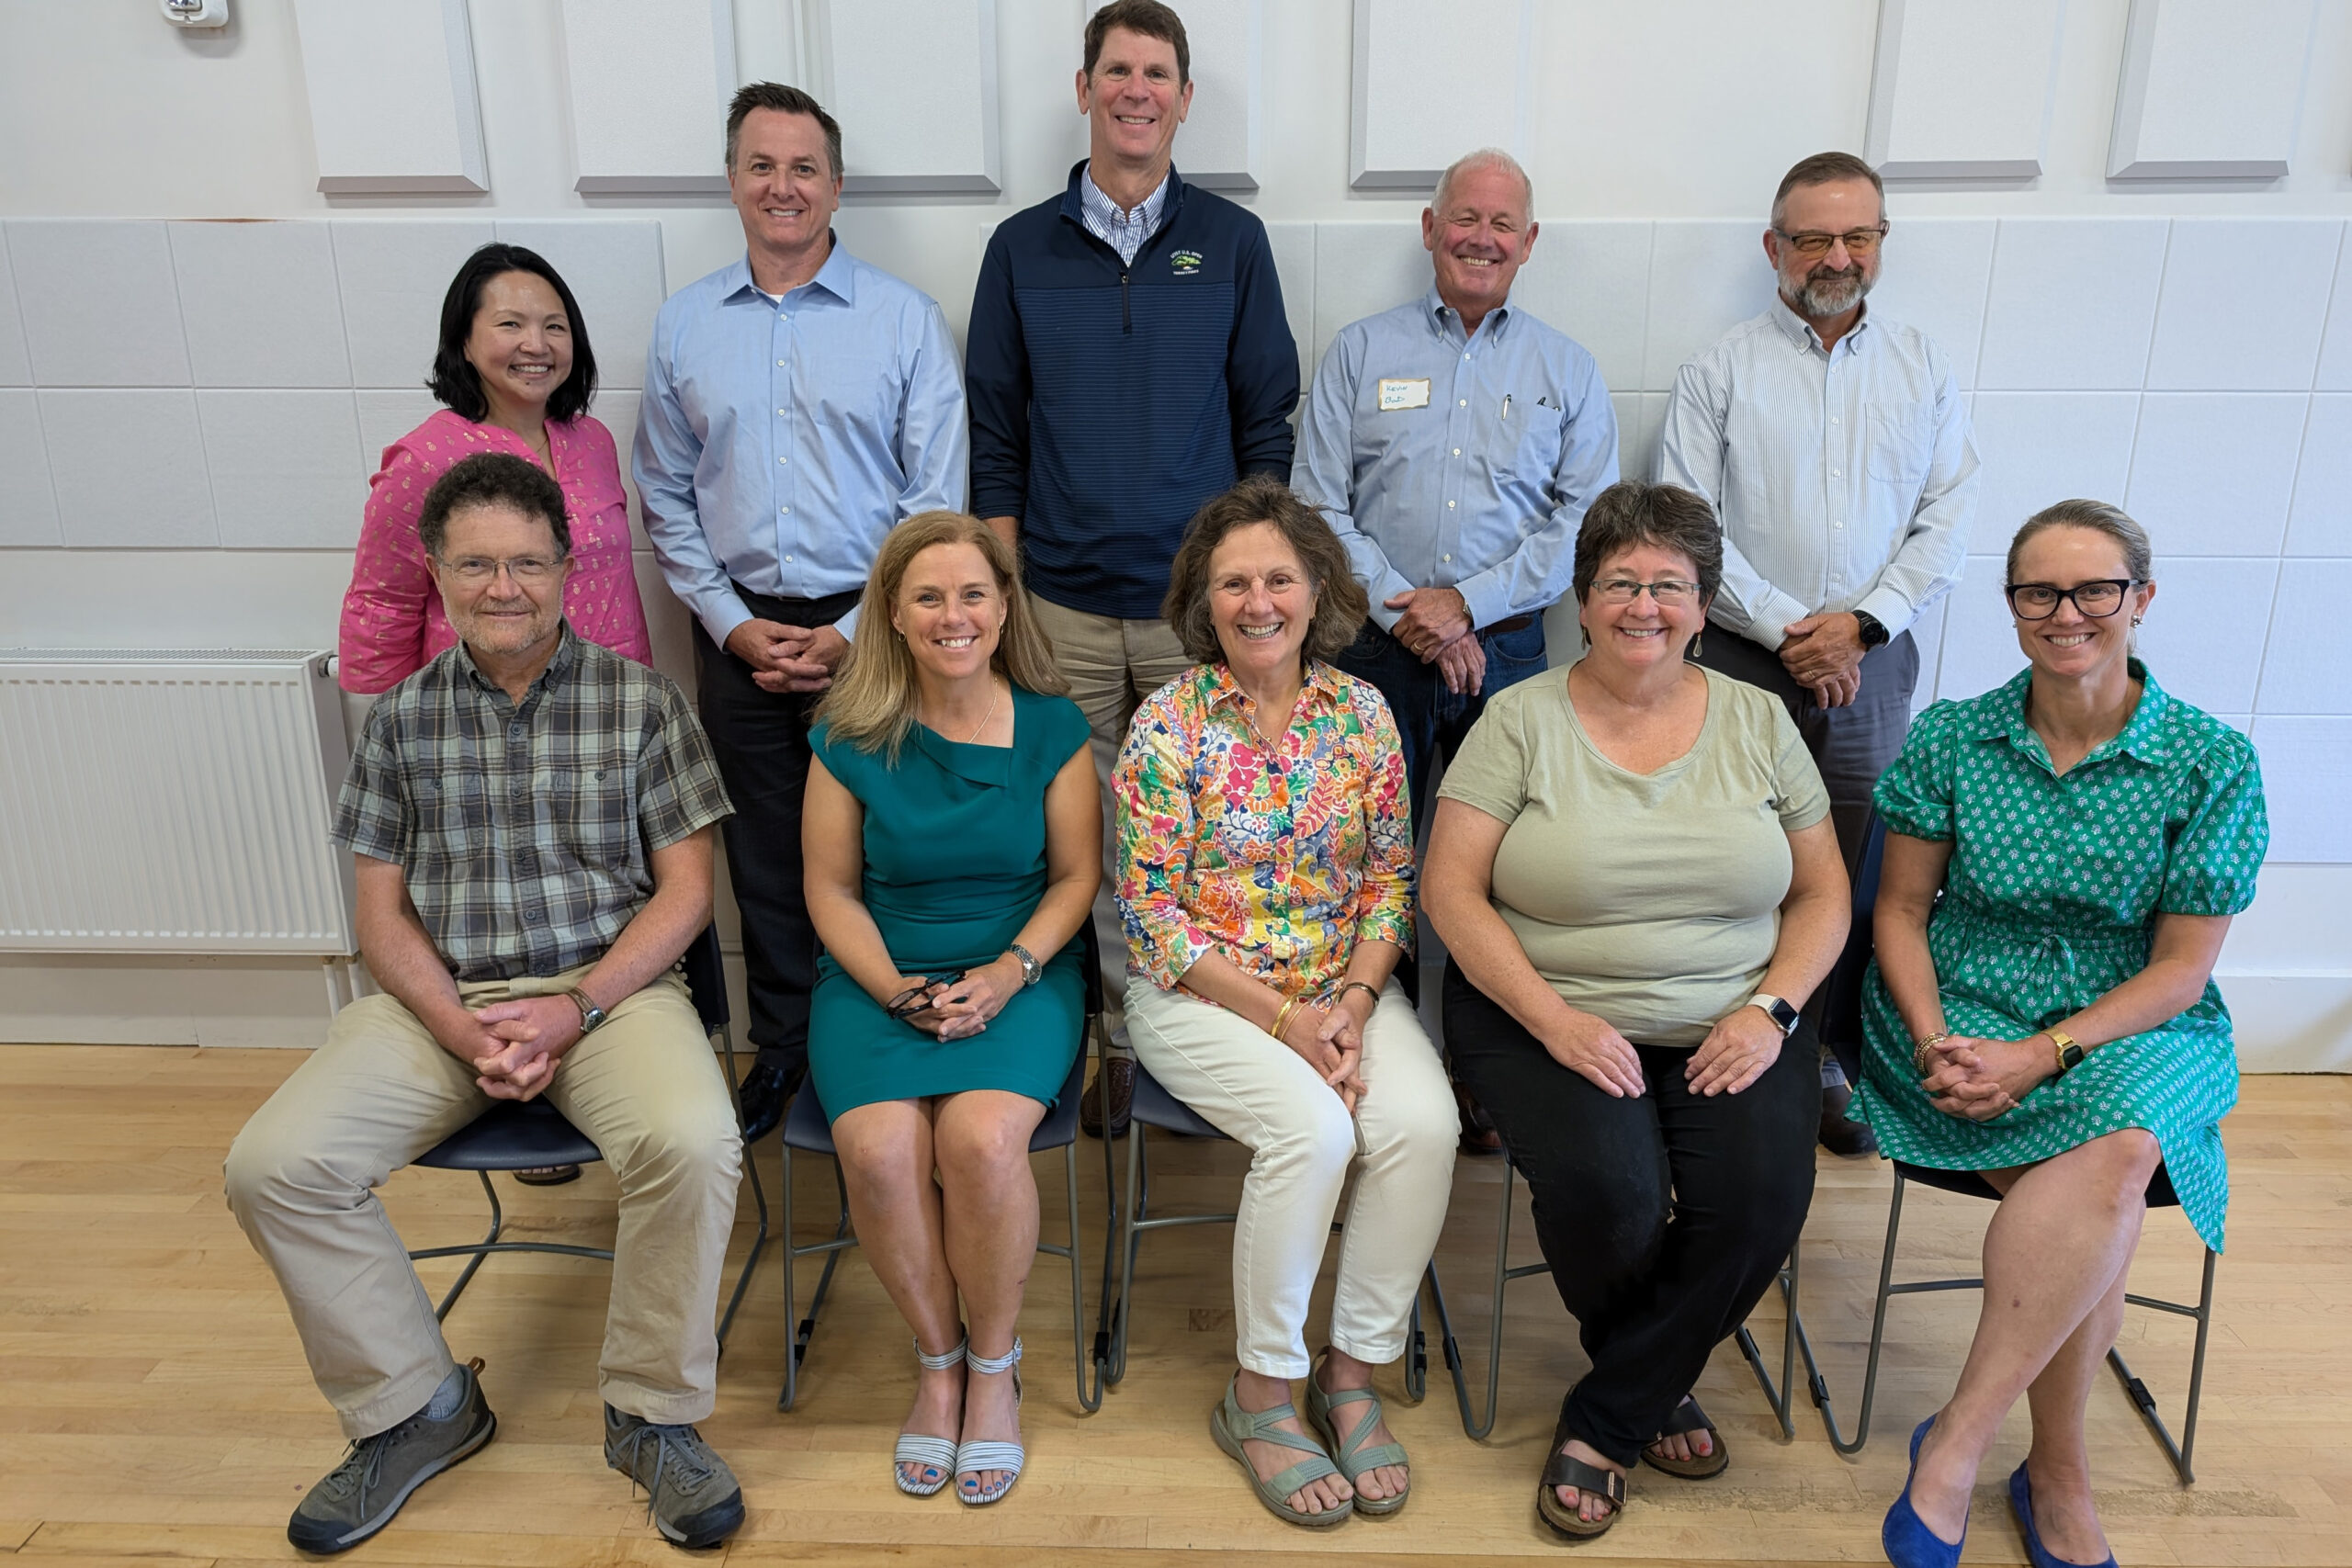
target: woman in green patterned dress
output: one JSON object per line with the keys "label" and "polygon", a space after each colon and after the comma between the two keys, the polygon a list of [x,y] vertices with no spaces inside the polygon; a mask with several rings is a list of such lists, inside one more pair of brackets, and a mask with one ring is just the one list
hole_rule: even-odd
{"label": "woman in green patterned dress", "polygon": [[2072,500],[2045,509],[2020,527],[2008,551],[2006,594],[2030,669],[1983,697],[1937,704],[1919,717],[1874,795],[1887,832],[1865,1013],[1869,1052],[1859,1107],[1888,1156],[1922,1167],[1978,1171],[2005,1196],[1984,1240],[1984,1304],[1953,1397],[1913,1435],[1914,1473],[1882,1533],[1889,1560],[1902,1566],[1956,1563],[1977,1468],[2021,1393],[2032,1412],[2032,1447],[2009,1486],[2033,1562],[2111,1562],[2092,1500],[2083,1417],[2091,1382],[2118,1330],[2149,1183],[2161,1164],[2199,1235],[2220,1248],[2228,1185],[2219,1123],[2237,1097],[2231,1019],[2210,976],[2232,916],[2250,904],[2268,836],[2256,753],[2241,734],[2162,690],[2132,653],[2132,634],[2155,597],[2147,535],[2116,507]]}

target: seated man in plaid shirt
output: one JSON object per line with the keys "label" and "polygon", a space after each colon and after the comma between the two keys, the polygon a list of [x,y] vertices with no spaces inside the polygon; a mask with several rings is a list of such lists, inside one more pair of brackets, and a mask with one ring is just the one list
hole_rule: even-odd
{"label": "seated man in plaid shirt", "polygon": [[356,856],[360,948],[381,990],[340,1011],[324,1043],[245,1125],[225,1164],[229,1204],[284,1292],[316,1382],[338,1412],[351,1451],[303,1500],[288,1527],[292,1544],[315,1553],[345,1551],[383,1527],[418,1484],[481,1449],[496,1428],[476,1372],[454,1360],[402,1246],[371,1189],[500,1100],[543,1094],[604,1153],[622,1193],[600,1380],[607,1463],[647,1488],[661,1532],[686,1547],[722,1540],[744,1517],[737,1481],[690,1425],[713,1410],[717,1350],[712,1317],[740,1181],[741,1143],[728,1089],[674,964],[710,919],[713,825],[731,812],[707,740],[684,698],[666,677],[573,635],[561,613],[571,561],[562,491],[537,466],[510,455],[478,455],[456,465],[427,493],[419,533],[458,643],[376,703],[354,751],[333,833]]}

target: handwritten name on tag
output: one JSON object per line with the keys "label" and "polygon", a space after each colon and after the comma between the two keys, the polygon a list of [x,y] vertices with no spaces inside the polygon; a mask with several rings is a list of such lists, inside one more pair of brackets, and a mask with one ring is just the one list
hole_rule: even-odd
{"label": "handwritten name on tag", "polygon": [[1430,379],[1425,378],[1382,378],[1378,384],[1378,407],[1381,412],[1395,412],[1428,407],[1430,400]]}

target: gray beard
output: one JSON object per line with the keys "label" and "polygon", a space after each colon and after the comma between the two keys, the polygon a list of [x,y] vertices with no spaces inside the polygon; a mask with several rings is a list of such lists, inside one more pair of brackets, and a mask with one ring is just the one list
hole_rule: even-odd
{"label": "gray beard", "polygon": [[1801,314],[1813,319],[1839,315],[1855,308],[1869,292],[1871,282],[1858,272],[1831,276],[1809,276],[1804,285],[1791,299],[1792,306]]}

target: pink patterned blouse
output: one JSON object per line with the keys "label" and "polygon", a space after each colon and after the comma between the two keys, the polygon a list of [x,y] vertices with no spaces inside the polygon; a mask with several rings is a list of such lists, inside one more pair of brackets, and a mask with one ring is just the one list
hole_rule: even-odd
{"label": "pink patterned blouse", "polygon": [[[364,512],[350,587],[344,599],[339,635],[339,682],[347,692],[379,694],[399,683],[458,640],[428,574],[417,528],[424,500],[434,482],[462,458],[484,452],[503,452],[537,462],[537,455],[520,436],[500,426],[473,423],[445,408],[384,450]],[[650,637],[634,572],[627,504],[613,436],[598,420],[584,414],[568,422],[545,423],[557,479],[563,491],[577,566],[565,589],[565,613],[576,634],[642,663],[650,663]]]}

